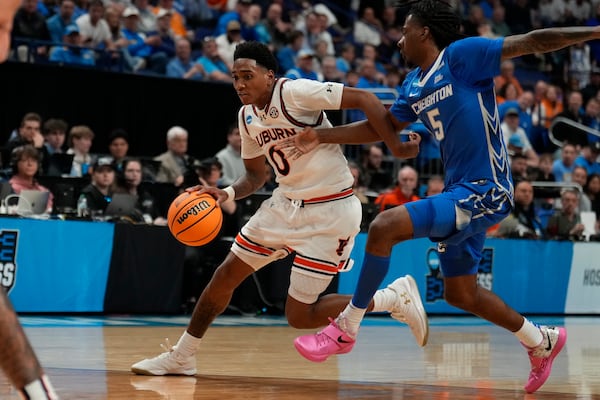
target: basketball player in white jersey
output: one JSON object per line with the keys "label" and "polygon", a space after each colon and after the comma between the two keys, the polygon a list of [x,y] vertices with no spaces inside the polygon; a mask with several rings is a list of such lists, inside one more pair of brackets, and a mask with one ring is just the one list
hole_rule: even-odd
{"label": "basketball player in white jersey", "polygon": [[[306,127],[331,127],[323,109],[361,109],[371,121],[376,121],[370,129],[378,133],[398,157],[414,157],[418,152],[419,136],[414,134],[409,142],[400,143],[393,128],[384,117],[386,109],[373,94],[336,83],[325,83],[303,79],[291,80],[275,77],[276,61],[266,45],[256,42],[246,42],[238,45],[234,53],[233,84],[243,104],[238,116],[246,173],[228,188],[198,187],[192,189],[210,193],[221,202],[247,197],[262,187],[265,181],[265,159],[270,163],[276,174],[278,185],[270,199],[266,200],[237,236],[228,254],[199,298],[188,326],[176,345],[154,358],[142,360],[131,367],[133,373],[149,375],[192,375],[196,373],[196,354],[202,338],[215,317],[225,310],[235,289],[249,275],[275,260],[295,252],[286,304],[286,316],[290,325],[302,329],[318,327],[328,323],[328,317],[341,311],[351,297],[344,295],[331,294],[320,297],[338,272],[351,266],[350,255],[361,220],[361,204],[352,191],[353,178],[339,145],[324,145],[304,157],[292,160],[274,148],[279,141],[297,134]],[[408,323],[419,345],[424,345],[427,338],[428,321],[414,280],[409,276],[398,279],[380,292],[370,306],[370,311],[390,312],[394,318]],[[410,296],[411,302],[400,301],[401,296]]]}
{"label": "basketball player in white jersey", "polygon": [[[59,399],[50,382],[46,376],[26,336],[15,312],[4,290],[0,285],[0,366],[18,392],[21,398],[25,399],[38,400]],[[10,51],[10,39],[14,16],[22,0],[1,0],[0,5],[0,63],[7,59]]]}

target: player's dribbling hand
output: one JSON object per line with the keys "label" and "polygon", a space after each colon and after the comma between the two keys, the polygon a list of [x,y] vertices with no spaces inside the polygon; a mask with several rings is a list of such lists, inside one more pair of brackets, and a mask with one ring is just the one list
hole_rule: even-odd
{"label": "player's dribbling hand", "polygon": [[316,130],[311,127],[307,127],[297,135],[282,140],[274,147],[278,150],[281,150],[285,152],[287,157],[294,160],[311,151],[319,145],[319,139]]}
{"label": "player's dribbling hand", "polygon": [[223,190],[219,188],[207,185],[208,184],[202,184],[186,188],[185,191],[190,193],[197,192],[198,194],[207,193],[216,199],[219,204],[225,202],[228,198],[228,193]]}

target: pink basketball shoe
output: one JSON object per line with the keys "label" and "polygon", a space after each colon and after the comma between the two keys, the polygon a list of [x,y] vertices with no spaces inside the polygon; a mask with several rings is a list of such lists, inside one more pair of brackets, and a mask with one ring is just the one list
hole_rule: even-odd
{"label": "pink basketball shoe", "polygon": [[527,393],[532,393],[539,389],[547,380],[551,372],[553,360],[557,356],[564,346],[566,342],[567,334],[565,328],[558,328],[545,326],[541,326],[540,329],[543,335],[543,339],[541,344],[534,348],[528,348],[528,353],[531,365],[531,369],[528,381],[524,388]]}
{"label": "pink basketball shoe", "polygon": [[307,359],[314,362],[323,362],[331,355],[347,353],[351,351],[355,343],[355,339],[350,336],[340,328],[332,318],[329,318],[330,324],[321,331],[314,334],[299,336],[294,341],[295,347],[300,354]]}

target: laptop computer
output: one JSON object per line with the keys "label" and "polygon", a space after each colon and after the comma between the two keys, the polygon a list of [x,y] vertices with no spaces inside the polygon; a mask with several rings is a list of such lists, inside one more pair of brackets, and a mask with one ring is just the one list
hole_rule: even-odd
{"label": "laptop computer", "polygon": [[111,201],[108,205],[104,213],[107,216],[121,216],[132,215],[136,210],[137,200],[137,196],[130,194],[122,193],[113,194]]}
{"label": "laptop computer", "polygon": [[50,191],[32,190],[22,190],[19,194],[17,205],[17,214],[22,215],[40,215],[46,213],[47,205],[50,194]]}

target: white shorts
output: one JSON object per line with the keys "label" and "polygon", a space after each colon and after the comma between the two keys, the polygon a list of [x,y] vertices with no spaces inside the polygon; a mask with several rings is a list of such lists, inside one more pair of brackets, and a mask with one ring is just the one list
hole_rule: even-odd
{"label": "white shorts", "polygon": [[296,252],[292,268],[289,293],[295,299],[307,304],[313,304],[338,272],[348,267],[355,236],[359,233],[362,216],[362,206],[357,197],[352,194],[345,197],[315,204],[300,205],[298,201],[292,201],[284,197],[276,188],[272,197],[264,201],[258,210],[242,228],[230,250],[238,257],[256,270],[291,253]]}

